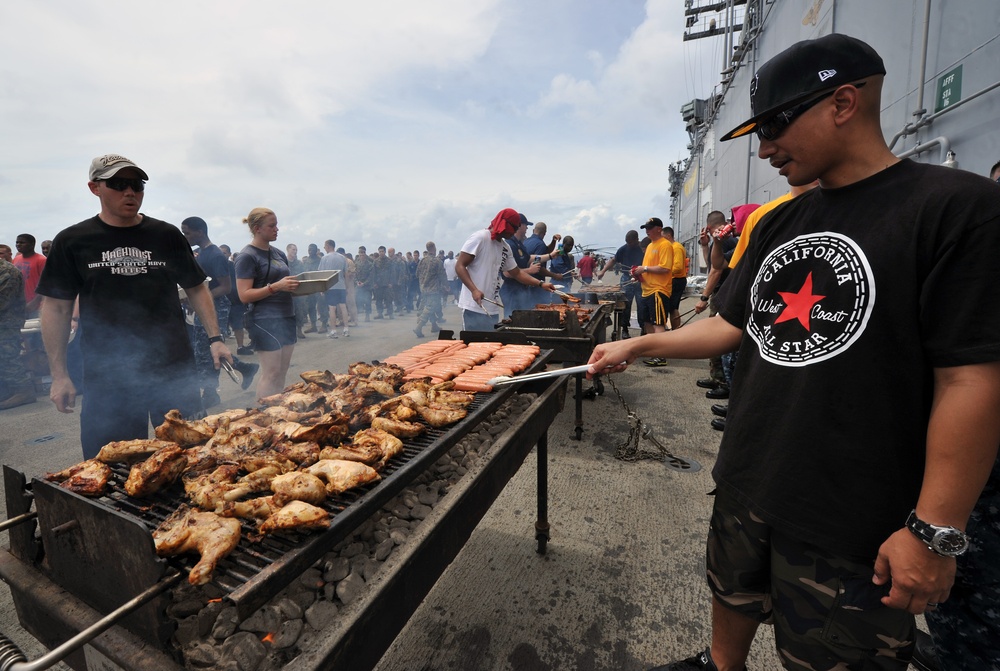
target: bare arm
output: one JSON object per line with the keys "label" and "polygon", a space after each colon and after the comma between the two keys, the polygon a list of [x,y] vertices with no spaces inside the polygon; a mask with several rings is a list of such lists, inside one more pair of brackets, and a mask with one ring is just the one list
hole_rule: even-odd
{"label": "bare arm", "polygon": [[508,276],[527,286],[544,288],[548,290],[553,290],[554,286],[550,283],[544,282],[529,274],[531,268],[523,269],[516,267],[508,272]]}
{"label": "bare arm", "polygon": [[606,372],[620,372],[639,357],[683,358],[688,359],[706,358],[737,350],[742,336],[742,330],[730,324],[720,317],[714,317],[689,324],[682,329],[600,344],[593,350],[589,362],[595,370]]}
{"label": "bare arm", "polygon": [[475,302],[480,305],[484,294],[475,284],[471,278],[468,269],[468,265],[474,261],[475,256],[466,252],[461,251],[456,262],[455,271],[457,276],[461,281],[470,291]]}
{"label": "bare arm", "polygon": [[[721,279],[724,270],[726,266],[725,260],[720,245],[714,243],[711,250],[711,269],[707,278],[705,287],[702,295],[710,297]],[[706,309],[708,305],[708,301],[700,299],[693,309],[699,314]]]}
{"label": "bare arm", "polygon": [[[188,300],[198,317],[209,338],[215,337],[220,335],[218,320],[214,307],[214,301],[211,293],[203,283],[193,287],[185,288]],[[215,367],[219,367],[223,358],[232,363],[232,356],[224,342],[218,341],[211,343],[210,347]]]}
{"label": "bare arm", "polygon": [[228,272],[223,278],[215,278],[219,280],[219,284],[215,288],[211,289],[211,297],[216,298],[229,295],[232,290],[232,283]]}
{"label": "bare arm", "polygon": [[276,282],[267,284],[263,287],[257,288],[253,288],[254,278],[237,278],[237,288],[240,300],[244,304],[254,303],[276,293],[278,291],[292,291],[299,286],[299,281],[293,276],[286,276]]}
{"label": "bare arm", "polygon": [[40,314],[41,321],[42,337],[48,359],[52,381],[50,389],[50,398],[59,412],[70,413],[75,404],[76,390],[69,376],[66,357],[74,305],[74,301],[48,297],[42,303]]}
{"label": "bare arm", "polygon": [[[1000,405],[1000,361],[986,364],[934,369],[935,388],[928,428],[924,477],[916,508],[918,518],[932,524],[956,527],[963,530],[994,465],[1000,440],[1000,415],[996,410]],[[875,563],[875,583],[880,584],[892,583],[891,591],[882,601],[888,606],[920,614],[929,603],[940,603],[947,599],[954,580],[956,559],[942,557],[931,551],[906,528],[901,528],[889,537],[881,547]]]}

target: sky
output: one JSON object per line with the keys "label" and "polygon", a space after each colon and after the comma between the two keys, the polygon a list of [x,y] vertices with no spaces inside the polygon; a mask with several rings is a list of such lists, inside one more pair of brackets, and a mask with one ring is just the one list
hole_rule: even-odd
{"label": "sky", "polygon": [[190,215],[206,219],[212,241],[239,249],[251,240],[242,218],[258,205],[274,209],[279,222],[278,246],[331,240],[353,253],[359,245],[422,249],[428,240],[456,253],[469,235],[488,224],[498,211],[509,206],[590,248],[613,248],[650,216],[669,219],[668,166],[686,157],[689,140],[678,110],[693,97],[707,97],[719,79],[720,38],[683,42],[683,3],[679,0],[402,0],[268,2],[257,0],[119,4],[89,0],[53,0],[45,2],[5,2],[0,9],[0,199],[0,242],[12,246],[18,233],[32,233],[39,242],[100,211],[86,185],[91,158],[111,152],[127,156],[150,174],[142,213],[177,224]]}

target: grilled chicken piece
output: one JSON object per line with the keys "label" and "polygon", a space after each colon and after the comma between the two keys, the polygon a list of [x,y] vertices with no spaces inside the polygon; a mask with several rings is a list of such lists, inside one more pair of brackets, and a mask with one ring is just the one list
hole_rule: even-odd
{"label": "grilled chicken piece", "polygon": [[125,463],[129,464],[146,459],[161,448],[177,444],[171,441],[155,439],[136,439],[132,440],[118,441],[111,442],[100,449],[96,459],[105,463]]}
{"label": "grilled chicken piece", "polygon": [[332,389],[337,386],[350,380],[351,375],[335,374],[327,371],[305,371],[300,373],[300,377],[307,383],[311,383],[327,389]]}
{"label": "grilled chicken piece", "polygon": [[371,422],[371,427],[388,433],[399,438],[408,438],[417,436],[425,430],[425,426],[422,424],[384,417],[377,417]]}
{"label": "grilled chicken piece", "polygon": [[222,463],[231,462],[235,463],[248,456],[258,452],[270,444],[274,438],[274,432],[270,428],[249,424],[233,426],[227,418],[223,418],[213,437],[205,444],[192,448],[188,451],[191,470],[206,470]]}
{"label": "grilled chicken piece", "polygon": [[326,529],[329,525],[329,513],[325,510],[304,502],[296,500],[287,504],[268,518],[260,527],[261,533],[270,533],[283,530],[297,530]]}
{"label": "grilled chicken piece", "polygon": [[284,420],[301,424],[319,418],[322,414],[321,410],[316,409],[306,412],[298,412],[287,408],[283,406],[271,406],[263,409],[262,414],[268,415],[278,420]]}
{"label": "grilled chicken piece", "polygon": [[311,441],[327,444],[338,444],[348,434],[348,417],[338,412],[331,412],[309,425],[305,425],[290,421],[283,421],[275,423],[271,428],[279,435],[284,437],[293,442],[304,442]]}
{"label": "grilled chicken piece", "polygon": [[380,477],[375,469],[363,463],[343,460],[330,460],[324,459],[307,468],[305,472],[315,475],[325,482],[328,494],[333,495],[339,494],[358,486],[379,480]]}
{"label": "grilled chicken piece", "polygon": [[366,377],[372,373],[375,369],[375,365],[364,362],[356,362],[348,366],[349,374],[362,377]]}
{"label": "grilled chicken piece", "polygon": [[326,498],[327,494],[324,482],[320,478],[313,474],[301,471],[296,471],[280,475],[271,480],[270,487],[273,494],[273,501],[276,506],[283,506],[293,500],[303,501],[315,505],[323,502]]}
{"label": "grilled chicken piece", "polygon": [[158,439],[175,442],[182,447],[188,447],[204,443],[214,435],[215,429],[202,420],[195,420],[189,421],[184,419],[179,410],[173,408],[165,416],[164,422],[155,428],[155,434]]}
{"label": "grilled chicken piece", "polygon": [[402,380],[406,373],[405,369],[399,366],[392,364],[383,364],[376,365],[370,372],[367,377],[371,380],[376,380],[388,382],[395,388],[401,384]]}
{"label": "grilled chicken piece", "polygon": [[93,497],[100,496],[104,493],[110,477],[112,473],[111,468],[104,463],[96,459],[90,459],[82,462],[61,471],[46,474],[43,478],[49,481],[58,482],[60,486],[80,495]]}
{"label": "grilled chicken piece", "polygon": [[224,502],[219,513],[225,517],[238,517],[248,519],[266,520],[281,508],[273,502],[273,496],[266,496],[240,501]]}
{"label": "grilled chicken piece", "polygon": [[191,585],[203,585],[209,582],[219,561],[230,553],[238,544],[241,533],[239,520],[226,518],[214,513],[197,511],[183,504],[152,533],[157,555],[162,557],[190,553],[200,554],[200,559],[190,572],[188,580]]}
{"label": "grilled chicken piece", "polygon": [[452,391],[436,390],[432,389],[427,396],[430,404],[441,404],[460,407],[465,407],[473,402],[475,396],[475,392]]}
{"label": "grilled chicken piece", "polygon": [[238,462],[239,466],[245,471],[252,473],[263,469],[276,468],[279,473],[289,472],[297,469],[299,464],[289,459],[284,455],[270,448],[267,448],[241,458]]}
{"label": "grilled chicken piece", "polygon": [[355,449],[365,449],[370,447],[378,450],[381,454],[379,462],[373,466],[379,470],[394,456],[402,452],[403,444],[397,437],[383,430],[376,428],[370,428],[357,432],[352,438],[352,442]]}
{"label": "grilled chicken piece", "polygon": [[274,444],[271,449],[276,453],[300,466],[310,466],[320,459],[320,445],[316,442],[309,441],[305,442],[296,442],[285,441]]}
{"label": "grilled chicken piece", "polygon": [[209,473],[200,473],[191,472],[184,474],[182,480],[185,491],[189,499],[201,509],[218,512],[225,502],[225,494],[234,488],[240,468],[234,464],[224,464]]}
{"label": "grilled chicken piece", "polygon": [[379,463],[382,458],[382,450],[376,445],[369,445],[357,446],[349,444],[345,444],[338,447],[326,447],[321,450],[320,455],[320,460],[337,460],[354,461],[366,464],[370,466]]}
{"label": "grilled chicken piece", "polygon": [[133,466],[123,487],[129,495],[135,497],[143,497],[148,496],[173,483],[187,467],[188,463],[186,452],[176,445],[172,444],[159,450],[144,461]]}
{"label": "grilled chicken piece", "polygon": [[[323,402],[322,394],[324,390],[319,385],[303,385],[301,389],[297,389],[293,391],[286,391],[260,399],[261,404],[267,406],[281,406],[299,412],[308,412]],[[298,386],[293,384],[292,388]]]}
{"label": "grilled chicken piece", "polygon": [[398,406],[387,415],[389,418],[405,422],[408,422],[417,417],[418,413],[411,407],[404,402],[401,402]]}
{"label": "grilled chicken piece", "polygon": [[407,381],[400,386],[400,394],[406,394],[411,391],[417,390],[418,391],[427,391],[431,386],[431,377],[428,376]]}
{"label": "grilled chicken piece", "polygon": [[442,404],[429,403],[428,405],[422,406],[417,406],[416,410],[421,415],[422,419],[432,426],[438,428],[450,425],[463,419],[467,414],[466,409],[459,407]]}
{"label": "grilled chicken piece", "polygon": [[270,490],[270,485],[272,480],[283,472],[280,466],[274,465],[267,465],[240,478],[235,484],[232,489],[225,493],[224,497],[226,501],[234,501],[240,499],[249,494]]}
{"label": "grilled chicken piece", "polygon": [[206,416],[203,421],[213,429],[217,429],[222,423],[224,418],[229,421],[231,425],[259,414],[261,413],[255,409],[248,408],[244,409],[231,409],[215,414]]}

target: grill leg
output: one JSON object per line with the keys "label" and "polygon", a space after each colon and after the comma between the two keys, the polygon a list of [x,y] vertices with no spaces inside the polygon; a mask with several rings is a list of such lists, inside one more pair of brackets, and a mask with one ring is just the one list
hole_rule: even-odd
{"label": "grill leg", "polygon": [[583,411],[582,407],[583,393],[583,374],[578,373],[574,375],[576,382],[575,407],[575,436],[572,437],[576,440],[581,440],[583,431]]}
{"label": "grill leg", "polygon": [[536,450],[537,460],[537,519],[535,524],[537,545],[537,553],[545,555],[546,551],[546,545],[549,539],[549,525],[547,515],[547,431],[539,437]]}

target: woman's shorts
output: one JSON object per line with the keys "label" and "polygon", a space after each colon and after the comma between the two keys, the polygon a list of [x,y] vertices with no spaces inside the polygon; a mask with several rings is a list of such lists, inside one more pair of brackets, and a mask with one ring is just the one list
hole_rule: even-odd
{"label": "woman's shorts", "polygon": [[297,341],[296,334],[296,322],[294,316],[275,318],[256,318],[250,330],[250,336],[252,340],[254,349],[258,351],[277,351],[286,346],[294,345]]}

